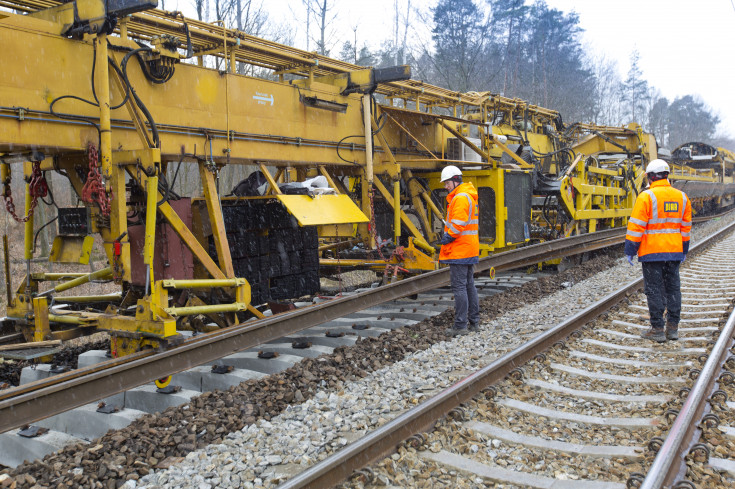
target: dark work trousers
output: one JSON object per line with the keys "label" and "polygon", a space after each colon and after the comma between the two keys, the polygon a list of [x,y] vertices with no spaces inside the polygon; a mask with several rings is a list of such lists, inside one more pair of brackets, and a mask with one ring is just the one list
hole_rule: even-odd
{"label": "dark work trousers", "polygon": [[473,277],[474,269],[474,265],[450,264],[450,272],[451,288],[454,295],[455,303],[455,316],[454,329],[466,329],[468,326],[468,316],[470,324],[475,325],[479,324],[479,300]]}
{"label": "dark work trousers", "polygon": [[642,263],[645,292],[647,299],[651,326],[655,329],[663,329],[665,324],[663,314],[666,309],[667,313],[666,323],[677,326],[680,320],[681,304],[680,277],[679,273],[680,261],[656,261]]}

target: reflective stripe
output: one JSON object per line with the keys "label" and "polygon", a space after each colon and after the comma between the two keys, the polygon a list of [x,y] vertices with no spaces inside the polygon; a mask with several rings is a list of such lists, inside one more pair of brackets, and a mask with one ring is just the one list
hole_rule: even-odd
{"label": "reflective stripe", "polygon": [[646,229],[645,234],[679,234],[681,230],[677,229]]}
{"label": "reflective stripe", "polygon": [[465,230],[467,231],[462,231],[460,234],[460,236],[467,235],[476,235],[478,234],[478,230]]}
{"label": "reflective stripe", "polygon": [[467,223],[470,224],[479,224],[479,221],[476,219],[472,219]]}
{"label": "reflective stripe", "polygon": [[649,221],[649,224],[661,224],[672,223],[679,224],[682,222],[681,218],[665,218],[663,219],[657,219],[655,220],[653,219]]}
{"label": "reflective stripe", "polygon": [[691,221],[682,221],[682,226],[687,227],[687,226],[691,226]]}
{"label": "reflective stripe", "polygon": [[636,218],[631,218],[633,217],[629,218],[629,222],[631,222],[638,225],[646,227],[647,222]]}
{"label": "reflective stripe", "polygon": [[652,190],[648,189],[642,193],[648,194],[651,200],[651,218],[648,222],[656,222],[658,219],[658,209],[657,200],[655,195]]}
{"label": "reflective stripe", "polygon": [[447,228],[454,234],[458,234],[461,232],[456,228],[450,223],[447,223]]}
{"label": "reflective stripe", "polygon": [[685,212],[687,204],[687,195],[682,192],[683,199],[683,203],[681,215],[682,221],[684,218]]}
{"label": "reflective stripe", "polygon": [[682,237],[690,237],[690,233],[688,232],[683,232],[681,233]]}
{"label": "reflective stripe", "polygon": [[642,232],[636,232],[628,230],[627,232],[627,236],[628,235],[636,237],[642,237],[644,233]]}
{"label": "reflective stripe", "polygon": [[454,224],[461,225],[466,225],[466,221],[458,219],[452,219],[450,222]]}

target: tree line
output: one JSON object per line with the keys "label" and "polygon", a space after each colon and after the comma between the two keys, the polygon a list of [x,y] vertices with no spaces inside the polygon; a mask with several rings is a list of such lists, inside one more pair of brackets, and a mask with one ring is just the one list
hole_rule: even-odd
{"label": "tree line", "polygon": [[[603,55],[591,53],[581,42],[582,27],[576,13],[566,13],[548,6],[545,0],[436,0],[432,6],[410,0],[394,0],[391,28],[385,39],[359,39],[359,23],[350,26],[339,9],[345,5],[337,0],[293,0],[289,5],[292,23],[272,21],[262,0],[192,0],[201,21],[212,15],[245,32],[293,45],[298,34],[306,43],[297,47],[363,66],[389,66],[399,64],[410,64],[415,78],[456,91],[489,91],[559,111],[566,121],[618,126],[634,121],[656,135],[659,146],[671,149],[693,140],[735,149],[735,141],[717,134],[718,114],[696,95],[686,95],[670,100],[643,78],[638,51],[631,53],[628,74],[622,79],[616,63]],[[349,39],[340,38],[336,28],[347,24],[352,34]],[[370,49],[366,41],[379,47]],[[247,73],[245,66],[239,72]]]}

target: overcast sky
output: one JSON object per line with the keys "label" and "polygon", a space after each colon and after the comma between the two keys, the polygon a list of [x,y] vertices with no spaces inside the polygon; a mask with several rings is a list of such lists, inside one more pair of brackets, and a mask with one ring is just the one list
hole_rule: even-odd
{"label": "overcast sky", "polygon": [[585,30],[583,41],[597,52],[602,52],[617,60],[623,79],[628,70],[630,53],[636,48],[640,54],[639,65],[648,83],[657,88],[670,100],[687,94],[698,95],[721,117],[720,133],[735,139],[735,28],[735,6],[732,0],[618,0],[614,2],[585,0],[546,0],[549,6],[567,12],[575,10],[579,15],[581,25]]}
{"label": "overcast sky", "polygon": [[[690,94],[697,95],[719,115],[722,121],[719,127],[721,135],[735,138],[735,6],[735,0],[618,0],[614,2],[599,0],[546,0],[549,6],[566,12],[575,11],[579,14],[580,24],[585,31],[582,40],[592,53],[603,53],[609,58],[617,61],[621,79],[626,76],[632,51],[636,48],[640,54],[639,65],[647,81],[671,101],[678,96]],[[392,23],[395,0],[370,0],[366,2],[351,0],[336,0],[337,24],[339,28],[331,47],[333,55],[338,53],[344,41],[354,39],[353,29],[357,26],[358,46],[366,44],[372,49],[378,48],[382,40],[392,37]],[[305,48],[302,0],[263,0],[272,21],[296,24],[296,47]],[[412,14],[412,37],[429,39],[428,29]],[[412,5],[427,12],[429,7],[436,4],[436,0],[412,0]],[[180,7],[193,16],[193,9],[183,4],[193,4],[193,0],[178,0]],[[399,5],[405,5],[407,0],[398,0]],[[498,87],[487,87],[492,91],[498,91]],[[474,0],[479,6],[483,0]],[[310,49],[316,49],[312,42]]]}

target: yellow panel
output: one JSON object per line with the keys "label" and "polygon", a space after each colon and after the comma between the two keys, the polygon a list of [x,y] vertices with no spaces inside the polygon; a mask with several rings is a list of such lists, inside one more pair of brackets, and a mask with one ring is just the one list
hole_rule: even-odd
{"label": "yellow panel", "polygon": [[73,263],[88,264],[91,252],[95,239],[91,236],[69,236],[57,235],[54,239],[49,257],[49,261],[59,263]]}
{"label": "yellow panel", "polygon": [[312,197],[304,195],[277,195],[276,197],[298,221],[300,226],[367,222],[369,220],[364,214],[347,195],[323,195]]}

